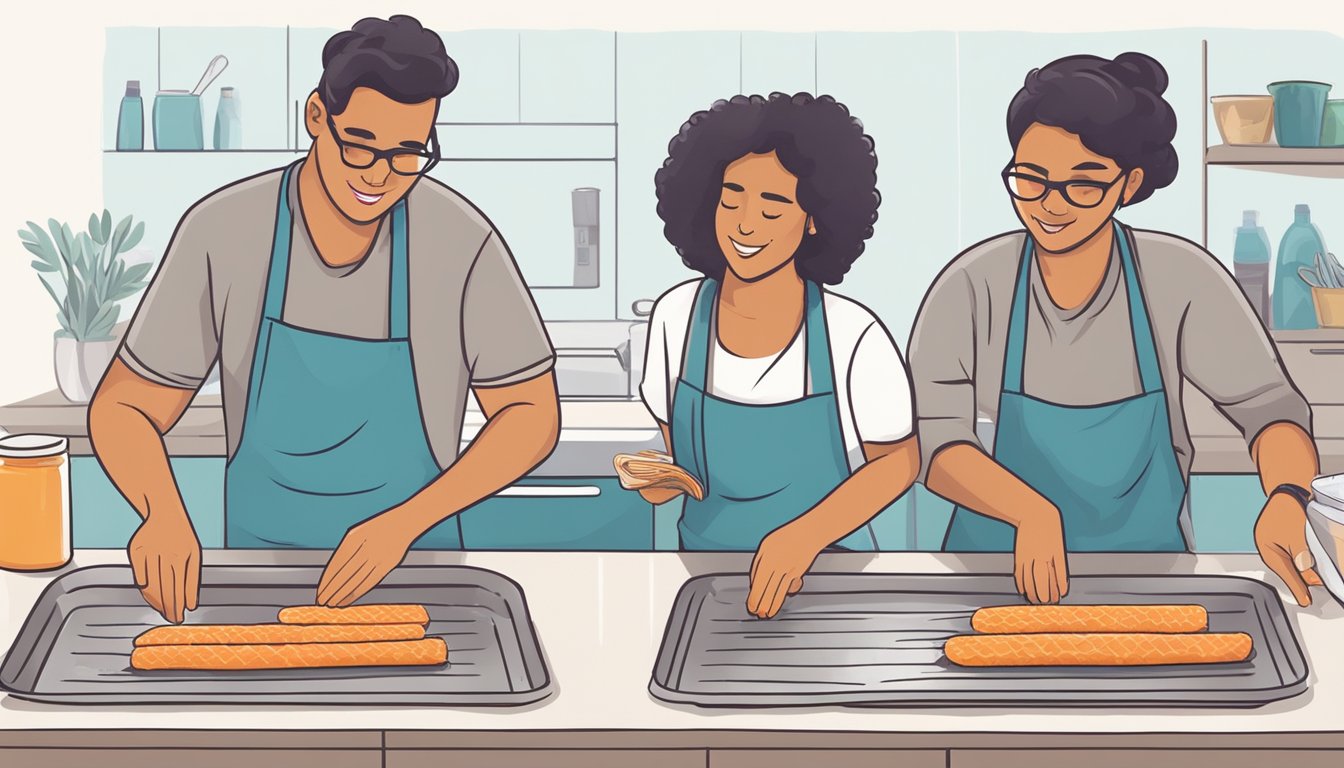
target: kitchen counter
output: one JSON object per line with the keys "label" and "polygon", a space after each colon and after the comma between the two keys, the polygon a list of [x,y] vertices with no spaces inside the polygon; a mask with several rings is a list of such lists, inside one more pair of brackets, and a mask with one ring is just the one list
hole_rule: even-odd
{"label": "kitchen counter", "polygon": [[[1294,767],[1344,765],[1344,609],[1320,589],[1313,607],[1287,611],[1309,659],[1311,690],[1294,698],[1249,710],[1004,708],[708,710],[662,703],[648,693],[649,676],[673,600],[682,583],[695,574],[746,570],[750,556],[729,554],[463,553],[414,552],[407,562],[474,565],[503,573],[522,585],[557,689],[550,699],[521,709],[490,709],[60,706],[0,698],[0,748],[148,748],[200,749],[206,766],[215,747],[349,750],[330,764],[371,765],[358,755],[387,757],[386,765],[525,765],[789,765],[811,750],[861,750],[847,755],[863,765],[980,766],[987,748],[1023,751],[1010,765],[1077,765],[1078,750],[1097,751],[1098,767],[1140,764],[1136,750],[1195,749],[1229,757],[1222,765],[1251,765],[1244,750],[1294,750]],[[1074,573],[1228,573],[1265,579],[1262,563],[1248,555],[1072,556]],[[1009,561],[1002,557],[929,554],[823,555],[818,571],[933,573],[1002,571]],[[0,574],[0,639],[6,649],[51,575]],[[320,564],[323,553],[207,550],[206,564]],[[120,550],[80,550],[75,565],[125,562]],[[540,762],[528,763],[519,755],[537,749],[558,750]],[[1110,750],[1124,750],[1125,762],[1106,761]],[[1185,752],[1180,765],[1198,764],[1199,758]],[[636,759],[629,750],[653,750]]]}

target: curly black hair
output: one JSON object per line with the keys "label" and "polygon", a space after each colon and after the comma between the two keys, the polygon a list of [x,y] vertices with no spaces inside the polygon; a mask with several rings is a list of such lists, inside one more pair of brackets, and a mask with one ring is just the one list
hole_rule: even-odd
{"label": "curly black hair", "polygon": [[802,278],[830,285],[839,284],[872,235],[881,198],[876,186],[876,158],[873,139],[865,133],[861,122],[831,96],[773,93],[769,97],[740,95],[715,102],[709,110],[693,113],[669,144],[667,158],[655,175],[658,214],[664,223],[664,234],[688,267],[720,280],[728,264],[715,236],[715,216],[726,167],[747,154],[776,153],[781,164],[798,179],[797,196],[800,207],[813,218],[817,232],[804,238],[795,255],[795,267]]}
{"label": "curly black hair", "polygon": [[446,52],[442,39],[410,15],[393,15],[389,19],[365,18],[356,23],[352,29],[332,36],[324,46],[322,60],[324,69],[316,90],[333,116],[344,112],[354,91],[361,86],[371,88],[400,103],[413,104],[445,97],[455,89],[459,79],[458,66]]}
{"label": "curly black hair", "polygon": [[1014,150],[1030,125],[1037,123],[1063,129],[1076,135],[1091,152],[1112,159],[1125,171],[1143,169],[1144,183],[1127,204],[1132,205],[1148,198],[1155,190],[1171,185],[1178,173],[1178,156],[1172,143],[1177,129],[1176,114],[1162,95],[1168,86],[1168,74],[1156,59],[1141,53],[1125,52],[1113,60],[1087,54],[1062,58],[1029,73],[1009,107],[1007,117],[1008,135]]}

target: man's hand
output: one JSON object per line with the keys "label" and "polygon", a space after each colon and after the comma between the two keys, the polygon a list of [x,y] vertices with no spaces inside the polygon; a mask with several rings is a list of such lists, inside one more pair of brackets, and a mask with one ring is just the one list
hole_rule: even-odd
{"label": "man's hand", "polygon": [[751,567],[749,594],[746,605],[748,612],[762,619],[772,618],[778,613],[787,597],[800,591],[803,585],[803,577],[826,544],[820,544],[798,524],[792,523],[780,527],[765,537],[758,549]]}
{"label": "man's hand", "polygon": [[1310,586],[1321,586],[1322,582],[1314,569],[1314,562],[1306,542],[1306,512],[1297,500],[1284,493],[1270,495],[1258,518],[1254,531],[1256,546],[1267,567],[1285,583],[1301,607],[1311,605]]}
{"label": "man's hand", "polygon": [[333,607],[345,607],[356,601],[379,583],[403,560],[411,544],[423,533],[394,508],[350,528],[343,540],[333,554],[320,579],[317,592],[317,604]]}
{"label": "man's hand", "polygon": [[186,513],[170,514],[165,512],[150,515],[131,537],[127,550],[135,581],[147,603],[171,623],[182,623],[186,612],[197,608],[200,579],[201,547]]}
{"label": "man's hand", "polygon": [[1056,603],[1068,593],[1068,573],[1062,523],[1058,510],[1051,507],[1042,509],[1039,513],[1026,516],[1018,523],[1015,540],[1014,561],[1014,577],[1016,589],[1032,603]]}

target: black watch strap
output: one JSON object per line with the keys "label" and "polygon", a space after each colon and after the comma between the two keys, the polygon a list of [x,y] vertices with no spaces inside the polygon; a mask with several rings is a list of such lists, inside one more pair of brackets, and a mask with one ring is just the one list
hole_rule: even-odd
{"label": "black watch strap", "polygon": [[1270,494],[1271,497],[1277,494],[1282,493],[1289,495],[1298,501],[1305,509],[1312,498],[1312,493],[1308,490],[1298,485],[1290,483],[1285,483],[1276,487]]}

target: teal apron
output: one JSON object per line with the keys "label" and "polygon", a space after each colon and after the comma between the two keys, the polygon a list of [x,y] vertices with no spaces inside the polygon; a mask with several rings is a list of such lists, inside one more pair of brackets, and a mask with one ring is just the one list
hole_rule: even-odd
{"label": "teal apron", "polygon": [[[701,502],[687,496],[678,526],[683,550],[755,551],[768,533],[809,511],[850,475],[840,423],[821,289],[814,283],[806,283],[805,342],[811,393],[793,402],[769,405],[742,404],[710,395],[707,378],[710,356],[717,335],[715,319],[719,282],[709,278],[702,282],[692,313],[683,370],[674,392],[671,431],[675,461],[702,482],[706,496]],[[870,551],[877,548],[867,525],[838,542],[841,548]]]}
{"label": "teal apron", "polygon": [[[260,327],[254,354],[240,444],[225,469],[226,547],[289,547],[334,549],[351,527],[407,500],[436,478],[440,471],[430,449],[419,404],[409,339],[407,217],[404,199],[391,210],[391,254],[388,340],[364,340],[295,327],[283,321],[292,227],[288,190],[295,166],[289,166],[282,178]],[[459,522],[456,517],[437,525],[417,541],[417,547],[461,549]]]}
{"label": "teal apron", "polygon": [[[1067,551],[1115,552],[1184,551],[1187,547],[1180,523],[1186,488],[1172,444],[1168,410],[1154,339],[1127,235],[1117,222],[1114,226],[1128,298],[1131,331],[1143,393],[1120,401],[1092,406],[1059,405],[1030,397],[1022,389],[1030,278],[1034,246],[1029,235],[1026,240],[1011,310],[993,457],[1060,509]],[[946,551],[1011,551],[1014,547],[1015,527],[958,506],[943,544]]]}

